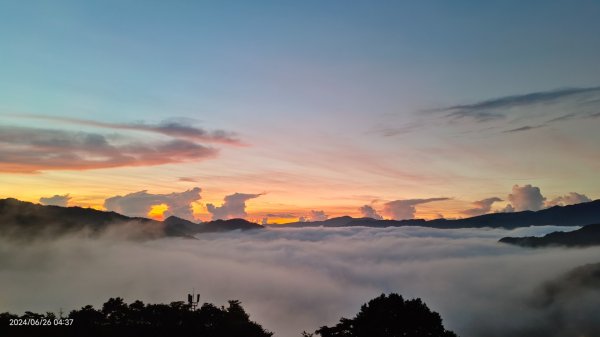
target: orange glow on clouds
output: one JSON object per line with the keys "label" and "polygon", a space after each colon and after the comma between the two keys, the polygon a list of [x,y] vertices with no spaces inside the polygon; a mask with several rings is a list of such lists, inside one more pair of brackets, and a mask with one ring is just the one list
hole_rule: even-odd
{"label": "orange glow on clouds", "polygon": [[153,205],[147,215],[150,218],[161,221],[164,220],[164,213],[169,209],[167,205],[163,203],[164,204],[161,204]]}
{"label": "orange glow on clouds", "polygon": [[205,206],[202,203],[198,202],[192,202],[191,204],[193,216],[195,220],[205,221],[210,220],[210,216],[206,214],[208,213]]}

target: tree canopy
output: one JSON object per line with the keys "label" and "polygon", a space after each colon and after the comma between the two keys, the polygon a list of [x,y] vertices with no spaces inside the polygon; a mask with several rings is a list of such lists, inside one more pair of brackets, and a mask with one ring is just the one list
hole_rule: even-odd
{"label": "tree canopy", "polygon": [[[420,299],[405,300],[401,295],[391,293],[388,297],[384,294],[371,300],[362,306],[359,313],[353,319],[341,318],[339,323],[332,327],[323,326],[314,333],[324,337],[456,337],[456,334],[445,329],[439,314],[430,310]],[[311,335],[303,333],[306,337]]]}
{"label": "tree canopy", "polygon": [[48,313],[44,315],[27,312],[22,316],[5,313],[0,313],[0,335],[5,336],[136,336],[178,336],[233,337],[269,337],[273,334],[265,330],[257,323],[250,320],[248,315],[242,307],[239,301],[229,301],[227,307],[218,307],[207,302],[197,310],[191,311],[189,305],[183,302],[173,302],[169,304],[148,304],[138,301],[128,304],[120,297],[109,299],[99,310],[90,305],[85,306],[78,310],[71,311],[66,318],[72,319],[72,325],[33,326],[29,324],[24,326],[9,326],[11,319],[58,319],[54,313]]}
{"label": "tree canopy", "polygon": [[[239,301],[229,301],[227,307],[205,303],[196,310],[192,310],[189,304],[180,301],[167,304],[145,304],[138,300],[128,304],[122,298],[116,297],[105,302],[99,310],[88,304],[78,310],[74,310],[64,317],[50,312],[43,314],[28,312],[21,316],[8,313],[0,313],[0,336],[29,337],[73,337],[78,336],[101,337],[169,336],[222,337],[271,337],[273,334],[251,320]],[[383,294],[363,305],[353,319],[341,318],[339,323],[331,327],[324,326],[314,332],[321,337],[457,337],[455,333],[445,329],[439,314],[430,310],[419,298],[406,300],[400,295],[394,293],[387,295]],[[30,324],[16,326],[9,324],[15,320],[53,321],[49,326],[38,326]],[[302,337],[311,337],[315,334],[303,332]],[[64,324],[65,319],[71,320],[70,324]]]}

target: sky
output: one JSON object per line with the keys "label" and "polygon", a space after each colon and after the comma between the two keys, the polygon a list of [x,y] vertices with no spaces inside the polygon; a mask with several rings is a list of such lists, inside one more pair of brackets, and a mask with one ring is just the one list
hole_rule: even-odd
{"label": "sky", "polygon": [[173,215],[199,220],[238,217],[270,223],[320,219],[343,215],[394,218],[455,218],[492,212],[536,209],[600,198],[600,156],[596,148],[600,141],[600,68],[597,61],[600,50],[600,4],[596,1],[376,1],[251,1],[206,2],[114,1],[92,2],[64,1],[4,1],[0,9],[0,196],[47,204],[90,207],[158,218]]}

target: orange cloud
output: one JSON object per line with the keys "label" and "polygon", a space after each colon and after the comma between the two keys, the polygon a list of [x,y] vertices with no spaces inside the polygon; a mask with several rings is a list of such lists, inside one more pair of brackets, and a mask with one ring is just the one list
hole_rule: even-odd
{"label": "orange cloud", "polygon": [[102,135],[94,133],[77,132],[19,127],[0,127],[0,172],[11,173],[37,173],[48,170],[85,170],[105,168],[141,166],[149,166],[190,161],[215,157],[217,153],[216,149],[185,140],[177,139],[154,143],[145,143],[137,141],[119,142],[112,142]]}

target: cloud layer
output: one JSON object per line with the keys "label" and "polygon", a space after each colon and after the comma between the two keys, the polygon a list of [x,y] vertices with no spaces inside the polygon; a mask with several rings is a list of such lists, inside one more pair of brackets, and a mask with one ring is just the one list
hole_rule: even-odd
{"label": "cloud layer", "polygon": [[200,194],[201,190],[198,186],[194,188],[183,192],[176,192],[168,194],[150,194],[146,190],[132,193],[122,196],[116,196],[105,199],[104,206],[107,210],[130,216],[143,217],[147,217],[153,205],[167,204],[168,209],[164,214],[165,218],[172,215],[193,221],[193,216],[192,203],[201,199]]}
{"label": "cloud layer", "polygon": [[383,292],[397,292],[408,298],[419,297],[443,317],[445,326],[463,336],[557,337],[582,335],[584,327],[597,324],[597,311],[600,306],[600,292],[586,288],[572,296],[563,296],[551,306],[538,305],[539,292],[549,280],[561,279],[561,275],[577,266],[598,261],[600,248],[531,250],[497,243],[499,237],[538,235],[565,228],[555,227],[522,228],[510,231],[499,229],[474,229],[444,230],[415,227],[401,228],[272,228],[250,233],[228,233],[201,235],[198,240],[166,239],[142,242],[122,241],[113,235],[105,239],[67,238],[25,246],[0,239],[0,286],[4,291],[0,311],[22,312],[28,309],[39,312],[65,310],[89,304],[99,305],[109,297],[121,296],[128,300],[140,299],[147,302],[168,302],[183,299],[193,287],[201,294],[202,300],[219,304],[229,299],[239,299],[254,319],[281,337],[297,337],[301,331],[335,323],[342,316],[354,316],[361,304]]}

